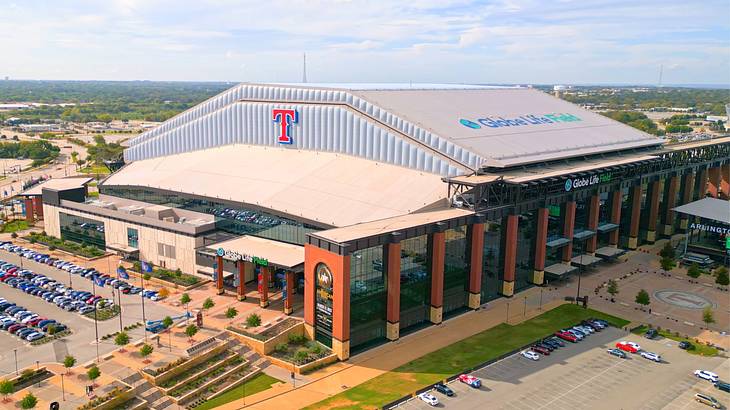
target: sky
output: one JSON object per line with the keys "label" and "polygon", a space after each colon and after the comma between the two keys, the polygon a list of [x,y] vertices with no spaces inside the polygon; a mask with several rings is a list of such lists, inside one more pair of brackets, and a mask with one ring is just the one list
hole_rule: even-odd
{"label": "sky", "polygon": [[468,1],[456,0],[381,0],[359,1],[335,0],[280,1],[184,0],[52,0],[0,0],[0,76],[13,79],[298,82],[302,81],[302,54],[307,55],[307,77],[310,82],[411,82],[450,83],[571,84],[608,83],[657,84],[663,66],[663,84],[730,84],[730,2],[726,0],[559,1],[533,0]]}

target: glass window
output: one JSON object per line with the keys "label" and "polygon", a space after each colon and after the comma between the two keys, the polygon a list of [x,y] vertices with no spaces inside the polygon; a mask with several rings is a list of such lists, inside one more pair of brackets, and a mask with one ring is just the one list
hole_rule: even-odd
{"label": "glass window", "polygon": [[63,212],[59,212],[60,218],[60,225],[61,239],[68,240],[88,245],[92,245],[105,250],[105,226],[103,222],[75,215],[67,214]]}
{"label": "glass window", "polygon": [[537,216],[537,212],[530,212],[519,215],[518,232],[514,289],[515,293],[525,289],[532,285],[529,280],[534,270],[534,261],[535,237]]}
{"label": "glass window", "polygon": [[135,248],[137,248],[140,246],[138,245],[139,237],[138,230],[133,228],[127,228],[127,236],[128,246]]}
{"label": "glass window", "polygon": [[428,238],[426,234],[401,241],[401,261],[400,284],[401,289],[400,302],[400,330],[407,329],[422,323],[430,322],[430,288],[431,280],[430,262],[428,256]]}
{"label": "glass window", "polygon": [[502,233],[500,221],[487,221],[485,225],[483,252],[483,263],[481,293],[481,303],[485,303],[499,297],[500,287],[500,277],[503,270],[503,258],[500,257],[501,253],[501,239]]}
{"label": "glass window", "polygon": [[350,309],[350,345],[351,351],[359,351],[380,342],[384,341],[385,337],[387,301],[386,283],[383,265],[383,246],[378,246],[357,251],[351,254],[350,279],[351,292]]}
{"label": "glass window", "polygon": [[461,309],[467,304],[468,292],[469,262],[467,256],[467,226],[461,226],[453,229],[449,229],[445,231],[445,256],[444,279],[443,304],[443,314],[446,315],[451,312]]}

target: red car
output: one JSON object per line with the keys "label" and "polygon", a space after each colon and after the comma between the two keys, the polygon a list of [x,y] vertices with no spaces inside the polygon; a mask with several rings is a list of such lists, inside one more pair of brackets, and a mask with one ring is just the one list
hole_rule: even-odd
{"label": "red car", "polygon": [[46,320],[48,319],[43,317],[39,317],[37,318],[32,320],[27,323],[27,324],[31,326],[35,326],[39,323],[44,320]]}
{"label": "red car", "polygon": [[471,375],[466,374],[462,374],[458,376],[458,380],[472,387],[477,388],[481,387],[481,380]]}
{"label": "red car", "polygon": [[636,353],[639,351],[638,350],[635,346],[635,345],[625,342],[620,342],[616,343],[616,348],[631,353]]}
{"label": "red car", "polygon": [[531,347],[531,350],[540,353],[544,355],[550,355],[550,351],[540,346],[535,345]]}
{"label": "red car", "polygon": [[24,328],[26,328],[26,326],[21,324],[16,324],[9,327],[8,330],[9,333],[13,334],[20,330]]}
{"label": "red car", "polygon": [[556,332],[555,335],[559,338],[573,343],[577,343],[577,338],[573,335],[567,332]]}

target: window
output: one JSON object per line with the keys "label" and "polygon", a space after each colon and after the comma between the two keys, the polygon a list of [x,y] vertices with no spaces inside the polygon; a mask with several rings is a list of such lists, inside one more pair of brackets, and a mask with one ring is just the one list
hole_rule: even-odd
{"label": "window", "polygon": [[383,246],[377,246],[356,251],[351,254],[350,281],[351,302],[350,315],[351,330],[350,335],[351,351],[358,351],[384,340],[386,324],[386,294],[385,278],[383,266]]}
{"label": "window", "polygon": [[175,258],[175,246],[159,243],[158,244],[158,255],[161,256],[169,258]]}
{"label": "window", "polygon": [[127,228],[127,240],[128,246],[135,248],[137,248],[140,246],[138,245],[139,237],[138,230],[133,228]]}
{"label": "window", "polygon": [[62,239],[77,242],[86,245],[92,245],[105,250],[105,226],[103,222],[75,215],[67,214],[60,211],[60,230]]}

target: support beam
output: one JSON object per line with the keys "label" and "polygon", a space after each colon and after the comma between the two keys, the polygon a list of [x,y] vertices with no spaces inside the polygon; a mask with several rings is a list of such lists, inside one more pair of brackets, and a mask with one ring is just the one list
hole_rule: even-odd
{"label": "support beam", "polygon": [[563,236],[570,241],[563,249],[562,261],[566,264],[570,264],[572,259],[573,237],[575,220],[576,206],[576,201],[569,201],[565,203],[565,214]]}
{"label": "support beam", "polygon": [[622,190],[618,188],[618,190],[611,192],[609,196],[610,216],[610,222],[614,224],[619,225],[619,229],[617,229],[609,233],[609,245],[613,247],[618,247],[621,218],[621,214],[623,195]]}
{"label": "support beam", "polygon": [[544,273],[546,254],[546,247],[548,226],[549,210],[546,208],[538,208],[536,217],[535,248],[534,253],[535,257],[533,274],[532,275],[531,282],[536,285],[542,285],[544,282]]}
{"label": "support beam", "polygon": [[518,235],[518,215],[509,215],[506,219],[504,239],[504,267],[501,291],[502,295],[509,297],[513,296],[514,292],[514,285],[516,269],[516,259]]}
{"label": "support beam", "polygon": [[431,294],[430,321],[435,324],[441,323],[443,314],[443,299],[444,279],[445,257],[445,232],[436,232],[431,234]]}
{"label": "support beam", "polygon": [[721,180],[721,176],[720,167],[715,167],[708,170],[708,177],[707,192],[711,197],[715,198],[719,198]]}
{"label": "support beam", "polygon": [[269,306],[268,296],[269,280],[269,271],[268,267],[260,266],[259,269],[258,279],[258,283],[259,301],[260,307],[264,308]]}
{"label": "support beam", "polygon": [[[694,182],[695,174],[690,172],[682,177],[682,194],[681,203],[682,205],[690,203],[694,200]],[[680,228],[682,231],[686,231],[688,226],[688,217],[686,214],[682,214],[680,218]]]}
{"label": "support beam", "polygon": [[675,213],[673,209],[676,205],[677,194],[679,187],[679,177],[673,176],[666,180],[664,191],[664,211],[662,215],[662,234],[666,236],[671,236],[674,232]]}
{"label": "support beam", "polygon": [[[598,222],[599,222],[600,200],[599,196],[597,194],[590,196],[587,202],[588,208],[588,215],[587,224],[586,228],[595,232],[597,232]],[[593,235],[592,237],[586,240],[585,248],[586,252],[591,255],[595,255],[595,251],[597,246],[597,235]]]}
{"label": "support beam", "polygon": [[698,200],[707,197],[707,188],[709,176],[709,172],[708,169],[702,169],[697,176],[695,180],[695,199]]}
{"label": "support beam", "polygon": [[[723,165],[720,169],[721,176],[720,177],[720,191],[721,191],[720,195],[722,199],[726,199],[730,198],[730,165]],[[40,214],[39,218],[42,218],[42,210]]]}
{"label": "support beam", "polygon": [[238,276],[237,297],[238,301],[243,301],[246,299],[245,284],[245,262],[242,260],[238,260],[237,263]]}
{"label": "support beam", "polygon": [[394,243],[389,243],[385,245],[386,274],[387,280],[387,306],[386,317],[387,321],[386,328],[386,336],[388,340],[394,341],[399,339],[400,300],[401,250],[401,245],[398,241]]}
{"label": "support beam", "polygon": [[468,307],[472,309],[477,309],[481,304],[481,280],[482,282],[484,232],[485,228],[484,223],[476,223],[469,226],[470,250],[469,249],[470,258],[469,265],[470,267],[468,289],[469,293],[468,298]]}
{"label": "support beam", "polygon": [[639,233],[641,212],[642,192],[642,185],[638,185],[630,188],[631,211],[630,222],[628,246],[629,249],[634,250],[638,248],[638,237]]}
{"label": "support beam", "polygon": [[25,206],[26,220],[29,224],[33,224],[35,220],[34,214],[33,203],[31,198],[26,197],[24,201]]}
{"label": "support beam", "polygon": [[285,276],[285,292],[283,296],[284,300],[284,313],[290,316],[293,312],[293,297],[295,285],[295,276],[293,271],[286,271]]}
{"label": "support beam", "polygon": [[647,195],[647,203],[649,210],[647,218],[647,242],[652,243],[656,242],[656,230],[658,222],[659,212],[659,196],[661,192],[661,181],[655,181],[649,184],[649,189]]}
{"label": "support beam", "polygon": [[216,284],[217,294],[220,295],[224,294],[225,292],[223,285],[223,267],[224,261],[222,256],[216,255]]}
{"label": "support beam", "polygon": [[40,196],[34,196],[32,199],[33,209],[36,215],[37,219],[41,220],[44,219],[42,197]]}

